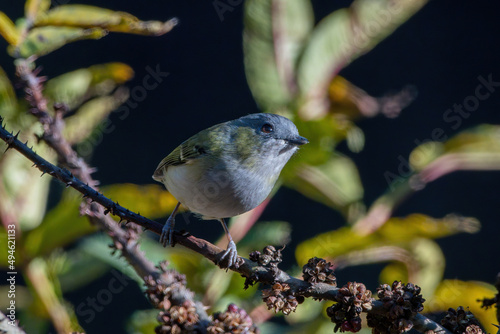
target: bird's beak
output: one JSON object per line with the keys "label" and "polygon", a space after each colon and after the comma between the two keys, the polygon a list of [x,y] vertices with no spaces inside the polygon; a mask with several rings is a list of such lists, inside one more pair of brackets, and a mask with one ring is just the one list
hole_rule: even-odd
{"label": "bird's beak", "polygon": [[298,146],[300,146],[309,143],[309,141],[305,138],[301,136],[296,136],[295,138],[287,139],[288,142],[293,145]]}

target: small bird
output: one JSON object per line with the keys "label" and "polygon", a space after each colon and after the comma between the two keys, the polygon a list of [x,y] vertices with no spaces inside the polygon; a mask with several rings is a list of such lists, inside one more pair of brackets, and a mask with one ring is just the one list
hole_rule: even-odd
{"label": "small bird", "polygon": [[227,249],[219,259],[219,264],[226,256],[228,260],[227,268],[237,264],[237,250],[224,219],[244,213],[256,207],[266,199],[274,186],[282,169],[301,144],[309,143],[306,138],[299,136],[296,126],[287,118],[275,114],[257,113],[215,125],[198,133],[185,141],[160,162],[153,175],[153,179],[164,184],[168,191],[179,201],[163,227],[160,241],[165,247],[168,243],[173,246],[173,231],[175,223],[174,217],[181,203],[191,211],[205,220],[217,220],[221,222],[228,239]]}

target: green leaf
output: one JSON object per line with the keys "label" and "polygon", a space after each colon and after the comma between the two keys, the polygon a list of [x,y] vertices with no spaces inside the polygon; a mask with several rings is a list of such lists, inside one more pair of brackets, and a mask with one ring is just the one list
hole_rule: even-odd
{"label": "green leaf", "polygon": [[108,31],[160,36],[168,32],[177,24],[177,19],[172,19],[165,22],[157,21],[142,21],[131,14],[88,5],[70,4],[72,5],[60,5],[49,11],[45,15],[38,17],[34,26],[62,26],[84,28],[100,28]]}
{"label": "green leaf", "polygon": [[11,45],[8,49],[9,54],[14,57],[21,57],[26,58],[33,55],[41,56],[49,53],[69,43],[84,39],[99,39],[105,36],[107,32],[100,28],[92,28],[88,29],[69,27],[61,27],[47,26],[45,27],[38,27],[30,30],[27,36],[20,44],[15,47]]}
{"label": "green leaf", "polygon": [[300,115],[305,119],[317,118],[326,114],[328,110],[327,96],[328,92],[328,85],[334,76],[356,58],[370,50],[392,32],[425,4],[428,0],[406,0],[395,2],[388,0],[355,0],[350,7],[333,12],[322,20],[314,30],[300,60],[298,68],[298,84],[305,103],[300,111]]}
{"label": "green leaf", "polygon": [[[95,65],[88,68],[83,68],[63,74],[48,81],[45,87],[44,93],[50,102],[58,102],[66,104],[71,109],[76,108],[88,99],[98,96],[104,96],[108,95],[120,84],[124,83],[132,78],[134,73],[131,67],[125,64],[117,62]],[[73,116],[70,116],[66,118],[67,123]]]}
{"label": "green leaf", "polygon": [[12,118],[17,110],[18,106],[17,100],[14,89],[11,82],[2,67],[0,67],[0,108],[3,118],[7,121]]}
{"label": "green leaf", "polygon": [[106,235],[102,234],[98,234],[93,236],[85,238],[79,246],[79,250],[87,257],[90,257],[118,270],[132,279],[142,286],[143,280],[124,258],[112,254],[112,251],[109,245],[112,243],[111,239]]}
{"label": "green leaf", "polygon": [[[0,192],[2,212],[7,212],[19,222],[21,230],[25,231],[33,228],[39,225],[44,217],[46,209],[49,187],[51,177],[40,178],[41,172],[37,169],[32,167],[32,163],[23,156],[19,154],[7,154],[0,157],[2,162],[0,166],[0,181],[2,185],[0,188]],[[35,151],[49,161],[54,161],[54,152],[49,150],[46,145],[35,145]],[[20,138],[22,141],[29,140],[34,143],[33,132],[28,138],[23,135],[30,132],[26,131],[21,133]]]}
{"label": "green leaf", "polygon": [[361,211],[361,208],[355,204],[360,202],[363,196],[363,189],[359,175],[356,167],[350,158],[340,155],[336,155],[323,164],[317,166],[303,165],[297,167],[295,177],[290,177],[285,179],[285,184],[314,200],[329,206],[344,213],[342,214],[350,215],[353,220],[360,213],[348,212],[351,205],[356,205]]}
{"label": "green leaf", "polygon": [[90,137],[92,133],[96,132],[110,131],[111,127],[105,121],[109,114],[128,99],[128,92],[120,91],[111,96],[105,96],[97,97],[85,103],[79,108],[75,114],[67,119],[65,128],[63,134],[70,144],[80,143]]}
{"label": "green leaf", "polygon": [[96,227],[90,224],[86,217],[80,215],[79,210],[79,206],[81,202],[81,195],[72,190],[64,191],[61,201],[53,209],[49,211],[40,225],[26,234],[23,243],[27,254],[31,257],[49,253],[56,248],[66,246],[83,236],[95,231]]}
{"label": "green leaf", "polygon": [[483,282],[475,281],[443,280],[432,297],[427,299],[424,306],[426,312],[445,312],[450,308],[456,309],[459,305],[469,309],[480,322],[484,328],[486,333],[494,333],[499,329],[492,325],[498,322],[492,309],[481,308],[478,299],[489,298],[493,298],[497,292],[494,286]]}
{"label": "green leaf", "polygon": [[141,310],[135,311],[132,315],[127,321],[127,333],[131,333],[135,334],[142,333],[154,333],[155,329],[158,325],[157,317],[158,315],[158,310],[154,309],[149,310]]}
{"label": "green leaf", "polygon": [[282,221],[272,221],[270,222],[259,222],[252,227],[245,236],[238,244],[238,249],[247,249],[250,251],[259,250],[268,245],[286,245],[290,241],[291,227],[290,223]]}
{"label": "green leaf", "polygon": [[463,169],[476,169],[481,170],[496,169],[500,169],[500,126],[487,124],[483,124],[461,132],[444,142],[436,142],[436,141],[424,143],[413,150],[410,155],[410,161],[411,165],[415,170],[420,171],[427,167],[432,163],[440,160],[443,167],[454,168],[454,170]]}
{"label": "green leaf", "polygon": [[244,26],[243,39],[245,69],[248,82],[255,99],[263,110],[272,110],[284,106],[290,102],[296,89],[295,65],[304,43],[313,27],[313,13],[310,1],[304,0],[287,1],[283,0],[250,0],[245,2]]}
{"label": "green leaf", "polygon": [[94,257],[89,257],[85,252],[80,249],[80,244],[76,248],[66,252],[64,252],[65,259],[63,267],[56,273],[61,286],[62,292],[70,292],[79,289],[96,280],[107,272],[109,271],[109,266],[101,261],[96,261]]}

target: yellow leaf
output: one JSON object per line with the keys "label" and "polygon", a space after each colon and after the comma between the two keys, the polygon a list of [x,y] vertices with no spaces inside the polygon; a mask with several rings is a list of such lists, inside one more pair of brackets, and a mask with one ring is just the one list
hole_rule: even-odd
{"label": "yellow leaf", "polygon": [[18,43],[19,37],[19,33],[17,30],[15,25],[9,17],[4,13],[0,11],[0,35],[11,45],[15,45]]}
{"label": "yellow leaf", "polygon": [[123,63],[117,62],[113,62],[111,63],[94,65],[88,68],[88,69],[92,75],[92,83],[97,84],[105,81],[106,80],[111,80],[117,84],[122,84],[130,80],[134,76],[134,72],[132,68],[128,65]]}
{"label": "yellow leaf", "polygon": [[47,54],[71,42],[84,39],[100,39],[108,33],[105,30],[98,28],[87,29],[71,27],[56,27],[48,26],[46,27],[40,27],[31,29],[28,35],[17,47],[9,46],[8,51],[11,56],[18,57],[28,57],[32,55],[37,55],[39,56]]}
{"label": "yellow leaf", "polygon": [[44,14],[50,8],[51,0],[27,0],[25,4],[25,15],[29,20],[34,21],[40,15]]}
{"label": "yellow leaf", "polygon": [[480,307],[480,303],[476,300],[486,298],[493,298],[497,292],[494,286],[483,282],[475,281],[444,280],[438,287],[433,297],[429,298],[424,304],[424,312],[444,312],[451,308],[455,309],[459,306],[469,309],[481,323],[484,328],[486,333],[493,333],[497,332],[497,328],[493,324],[498,323],[495,314],[494,308],[486,309]]}
{"label": "yellow leaf", "polygon": [[64,5],[58,6],[46,13],[48,14],[38,18],[35,23],[36,26],[62,26],[86,28],[93,28],[98,27],[109,31],[130,33],[146,35],[161,35],[170,31],[177,23],[177,19],[172,19],[165,22],[157,21],[142,21],[130,14],[93,6],[85,5],[78,5]]}
{"label": "yellow leaf", "polygon": [[177,200],[167,191],[162,186],[151,184],[147,185],[125,184],[117,184],[108,186],[102,188],[103,193],[108,197],[119,202],[119,204],[135,212],[139,212],[143,215],[153,219],[163,217],[172,211],[177,203]]}
{"label": "yellow leaf", "polygon": [[384,246],[393,246],[411,248],[411,242],[418,238],[438,238],[462,232],[473,233],[477,232],[480,226],[478,221],[473,218],[462,217],[450,215],[440,219],[433,218],[420,214],[413,214],[403,218],[392,218],[382,227],[374,233],[363,235],[358,234],[350,227],[345,227],[332,231],[320,234],[299,244],[296,250],[296,257],[299,264],[306,263],[309,258],[313,257],[334,258],[355,251],[378,248]]}

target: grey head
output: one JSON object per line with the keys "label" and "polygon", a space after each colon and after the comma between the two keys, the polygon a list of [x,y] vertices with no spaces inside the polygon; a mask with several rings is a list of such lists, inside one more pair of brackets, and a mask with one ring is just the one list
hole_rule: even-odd
{"label": "grey head", "polygon": [[231,122],[235,126],[251,129],[256,136],[254,135],[255,141],[248,146],[259,146],[260,149],[265,150],[268,154],[277,155],[281,155],[288,152],[290,156],[294,153],[299,146],[309,143],[307,139],[299,135],[297,128],[294,123],[287,118],[279,115],[266,113],[257,113],[242,117]]}

